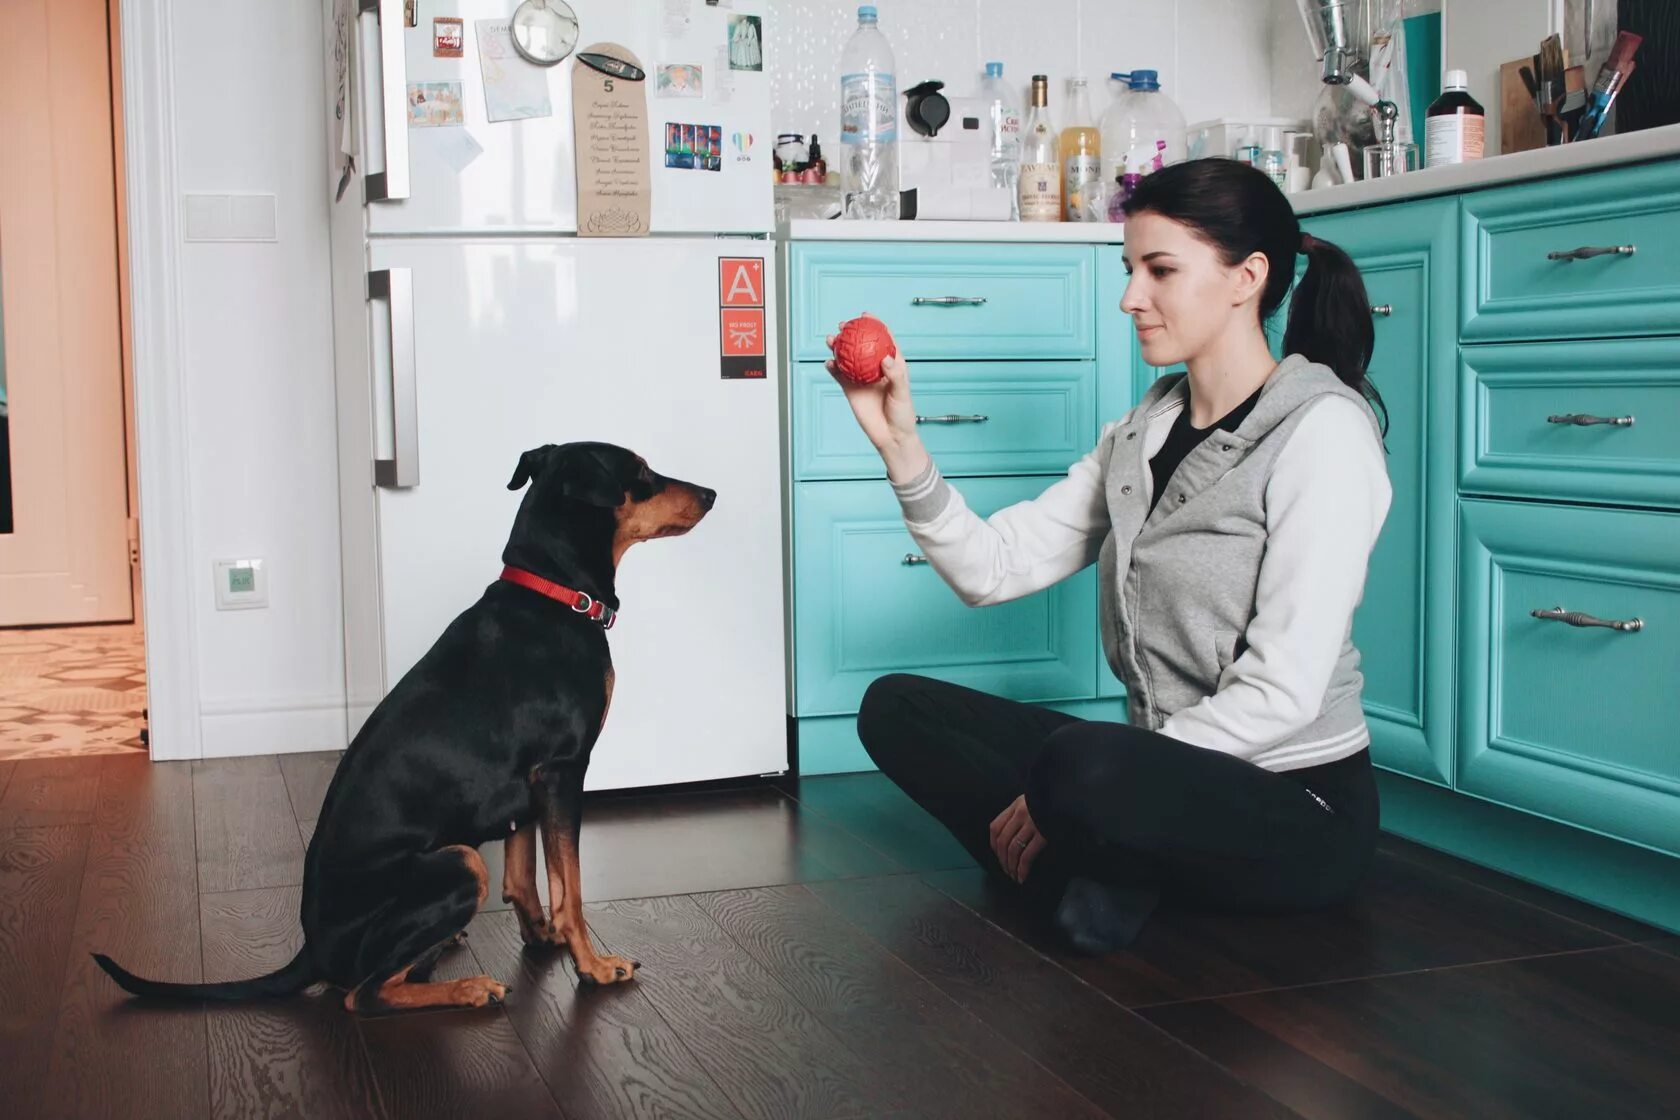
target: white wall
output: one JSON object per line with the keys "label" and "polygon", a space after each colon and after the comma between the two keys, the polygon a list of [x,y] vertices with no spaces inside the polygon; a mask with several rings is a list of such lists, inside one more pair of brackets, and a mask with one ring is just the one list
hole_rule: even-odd
{"label": "white wall", "polygon": [[[205,756],[341,748],[345,738],[335,414],[327,219],[321,12],[318,3],[239,4],[235,15],[224,0],[174,0],[174,105],[180,193],[258,192],[277,196],[276,243],[186,243],[181,247],[183,376],[186,384],[196,627]],[[213,603],[212,560],[257,555],[269,563],[269,609],[219,612]]]}
{"label": "white wall", "polygon": [[[948,90],[961,95],[975,92],[986,60],[1002,60],[1006,77],[1026,91],[1033,73],[1049,74],[1051,115],[1059,122],[1065,119],[1065,78],[1083,73],[1092,80],[1092,111],[1099,115],[1107,104],[1107,74],[1147,67],[1160,71],[1163,88],[1192,123],[1217,116],[1269,114],[1271,68],[1267,23],[1274,0],[876,0],[882,29],[893,45],[901,89],[931,77],[945,81]],[[856,3],[845,0],[772,0],[766,22],[766,39],[773,37],[771,74],[774,130],[819,134],[831,166],[838,157],[838,68],[840,49],[856,25]]]}

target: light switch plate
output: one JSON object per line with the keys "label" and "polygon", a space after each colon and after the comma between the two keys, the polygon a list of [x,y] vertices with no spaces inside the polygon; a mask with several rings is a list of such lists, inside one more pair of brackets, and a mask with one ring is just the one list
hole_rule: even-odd
{"label": "light switch plate", "polygon": [[218,610],[231,610],[264,608],[269,606],[265,562],[259,558],[217,560],[214,564],[216,605]]}

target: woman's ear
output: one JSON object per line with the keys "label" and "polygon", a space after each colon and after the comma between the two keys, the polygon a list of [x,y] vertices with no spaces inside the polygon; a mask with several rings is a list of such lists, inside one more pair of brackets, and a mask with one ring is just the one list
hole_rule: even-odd
{"label": "woman's ear", "polygon": [[1256,251],[1243,260],[1233,271],[1233,306],[1239,306],[1253,299],[1257,300],[1263,293],[1269,280],[1270,262],[1264,253]]}

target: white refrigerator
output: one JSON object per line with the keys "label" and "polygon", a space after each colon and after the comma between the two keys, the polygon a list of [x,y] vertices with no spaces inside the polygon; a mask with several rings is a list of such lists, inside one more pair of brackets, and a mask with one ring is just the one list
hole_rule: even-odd
{"label": "white refrigerator", "polygon": [[[420,2],[416,27],[406,25],[404,0],[327,0],[333,263],[349,733],[500,571],[500,554],[522,494],[505,488],[522,451],[544,444],[597,439],[634,448],[658,471],[717,490],[717,506],[689,536],[633,546],[617,574],[622,610],[610,638],[617,679],[611,715],[593,753],[587,789],[651,786],[782,772],[787,766],[776,323],[768,76],[755,62],[763,3],[568,0],[579,24],[578,49],[604,41],[630,48],[645,69],[651,184],[651,237],[578,238],[571,91],[576,52],[550,68],[496,58],[519,88],[487,92],[482,46],[501,35],[518,0],[455,0],[440,27],[437,6]],[[665,157],[686,124],[723,143],[708,159]],[[442,125],[410,126],[415,95],[442,102]],[[550,114],[492,122],[492,104],[540,112],[545,94]],[[663,67],[683,67],[676,81],[659,82]]]}

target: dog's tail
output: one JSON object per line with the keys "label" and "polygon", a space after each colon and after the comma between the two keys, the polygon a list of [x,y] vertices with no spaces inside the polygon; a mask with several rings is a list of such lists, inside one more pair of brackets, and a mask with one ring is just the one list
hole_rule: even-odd
{"label": "dog's tail", "polygon": [[246,980],[215,983],[175,983],[151,980],[135,976],[103,954],[92,954],[94,960],[121,988],[137,996],[160,999],[240,1001],[293,995],[301,991],[319,978],[305,947],[285,966],[266,975]]}

